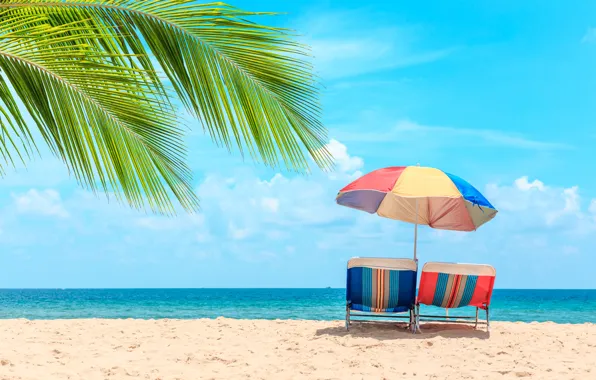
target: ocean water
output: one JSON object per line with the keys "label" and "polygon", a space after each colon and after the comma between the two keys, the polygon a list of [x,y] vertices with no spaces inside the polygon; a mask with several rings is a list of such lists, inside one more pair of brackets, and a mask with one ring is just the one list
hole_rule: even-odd
{"label": "ocean water", "polygon": [[[0,289],[0,319],[15,318],[40,319],[79,318],[140,318],[144,319],[175,318],[183,319],[224,317],[254,319],[291,319],[336,320],[343,319],[345,311],[345,289],[65,289]],[[491,306],[491,320],[528,322],[535,321],[551,321],[559,323],[596,323],[596,290],[512,290],[496,289],[493,294]],[[474,314],[474,308],[450,310],[450,315],[460,315],[464,312]],[[444,315],[443,309],[427,307],[422,312]]]}

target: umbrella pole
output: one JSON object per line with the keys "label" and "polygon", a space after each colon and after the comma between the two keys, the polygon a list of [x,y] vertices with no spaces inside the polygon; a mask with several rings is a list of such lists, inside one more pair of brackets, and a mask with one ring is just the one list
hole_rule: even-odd
{"label": "umbrella pole", "polygon": [[413,257],[415,262],[417,262],[417,241],[418,221],[418,199],[416,199],[416,214],[415,219],[414,238],[414,253]]}

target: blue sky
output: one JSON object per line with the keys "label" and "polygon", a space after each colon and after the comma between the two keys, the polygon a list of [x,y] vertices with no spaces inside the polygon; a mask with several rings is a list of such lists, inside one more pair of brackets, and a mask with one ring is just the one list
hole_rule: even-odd
{"label": "blue sky", "polygon": [[500,211],[495,220],[473,233],[448,232],[422,228],[419,237],[420,262],[434,260],[487,263],[497,267],[497,288],[596,288],[596,178],[593,174],[596,138],[596,4],[587,1],[573,3],[558,2],[472,1],[445,4],[441,2],[377,2],[370,7],[354,1],[310,1],[291,2],[243,0],[232,4],[251,10],[288,12],[262,21],[296,29],[313,48],[317,70],[323,80],[324,121],[330,132],[330,148],[337,158],[338,170],[330,175],[315,171],[310,177],[265,169],[214,146],[196,124],[189,141],[192,167],[203,210],[198,214],[166,218],[138,212],[82,191],[60,163],[47,154],[24,169],[9,173],[0,181],[0,287],[344,287],[346,261],[353,256],[411,257],[413,226],[336,206],[333,199],[338,190],[358,175],[390,164],[435,166],[465,178],[484,193]]}

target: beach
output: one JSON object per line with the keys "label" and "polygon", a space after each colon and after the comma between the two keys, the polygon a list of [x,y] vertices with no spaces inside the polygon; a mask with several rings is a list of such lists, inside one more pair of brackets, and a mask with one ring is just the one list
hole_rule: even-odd
{"label": "beach", "polygon": [[501,379],[525,377],[540,379],[587,379],[596,377],[596,324],[575,324],[494,322],[489,332],[463,325],[422,324],[423,334],[413,335],[396,323],[355,323],[347,332],[342,321],[272,320],[242,320],[218,318],[214,319],[180,320],[166,319],[149,320],[135,319],[0,320],[0,379],[38,380],[63,379],[128,379],[133,378],[159,380],[190,379],[386,379],[406,378],[427,379]]}

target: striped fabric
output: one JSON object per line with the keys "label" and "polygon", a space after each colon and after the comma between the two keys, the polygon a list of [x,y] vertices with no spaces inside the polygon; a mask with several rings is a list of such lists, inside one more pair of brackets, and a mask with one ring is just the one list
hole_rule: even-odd
{"label": "striped fabric", "polygon": [[371,213],[375,213],[382,217],[428,226],[439,229],[465,231],[473,231],[494,218],[498,212],[487,199],[475,188],[463,179],[435,168],[414,166],[400,167],[389,167],[373,171],[360,177],[340,190],[335,201],[340,205]]}
{"label": "striped fabric", "polygon": [[372,312],[403,312],[409,310],[413,307],[415,299],[416,279],[416,272],[409,270],[395,270],[364,267],[354,267],[348,269],[347,284],[347,299],[352,310]]}
{"label": "striped fabric", "polygon": [[470,275],[462,275],[439,273],[434,295],[432,305],[447,308],[456,308],[466,306],[468,306],[476,287],[478,276]]}
{"label": "striped fabric", "polygon": [[471,275],[437,272],[427,272],[423,267],[417,301],[419,304],[430,305],[445,308],[457,308],[467,306],[472,306],[485,309],[489,306],[495,279],[495,275]]}

